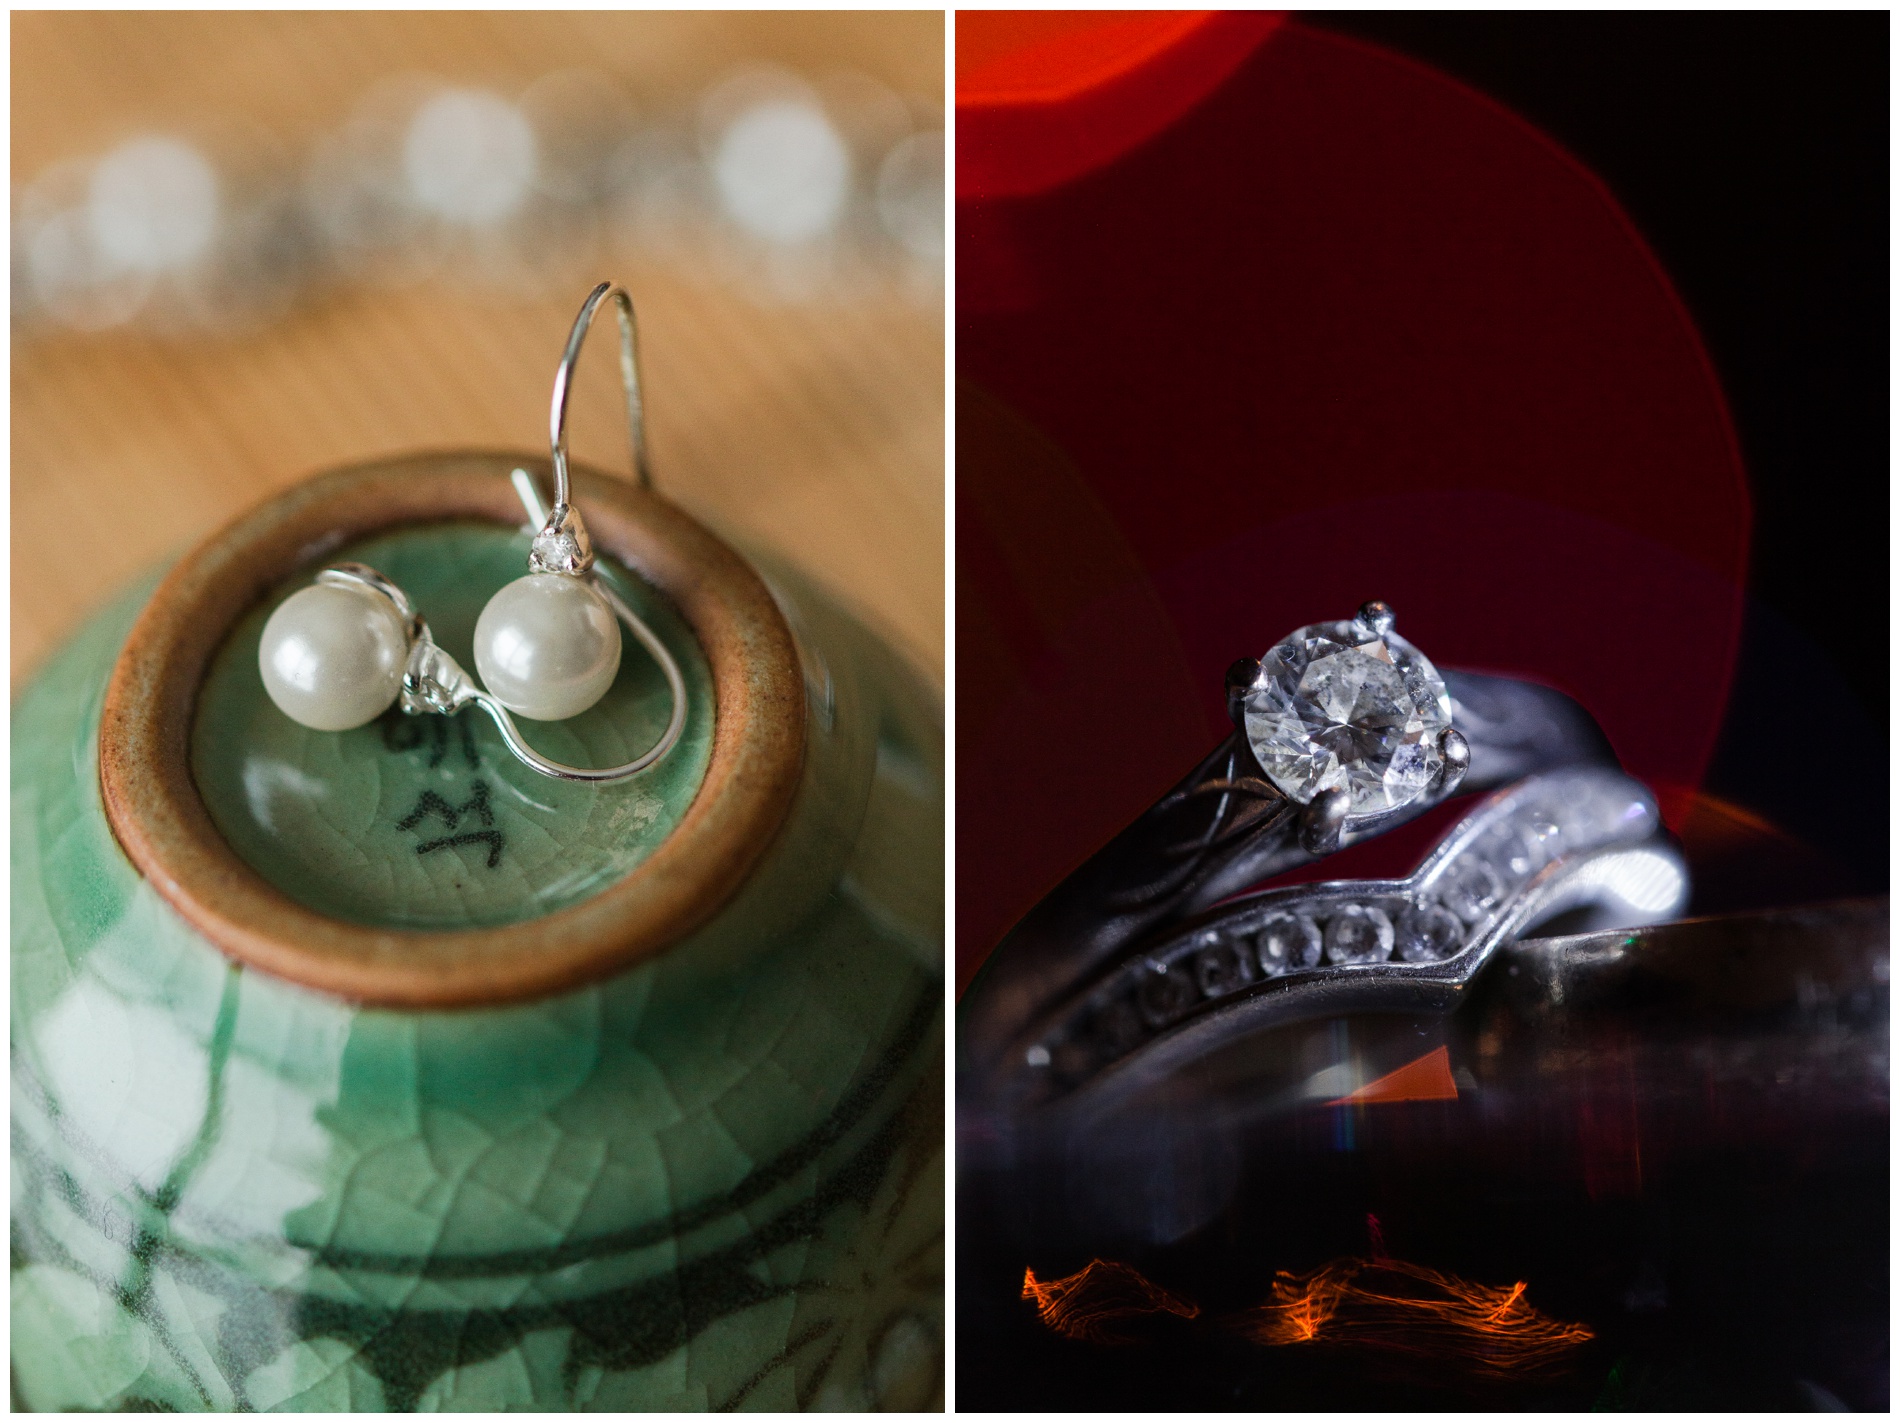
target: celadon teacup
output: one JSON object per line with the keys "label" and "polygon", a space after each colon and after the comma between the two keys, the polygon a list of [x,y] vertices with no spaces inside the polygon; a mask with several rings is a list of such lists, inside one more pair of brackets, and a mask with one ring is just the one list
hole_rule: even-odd
{"label": "celadon teacup", "polygon": [[[528,542],[507,476],[533,460],[477,454],[413,457],[324,475],[269,502],[97,616],[44,667],[15,703],[12,746],[13,1376],[16,1408],[123,1410],[926,1408],[942,1406],[942,734],[939,702],[882,642],[789,568],[758,569],[660,497],[584,470],[575,483],[606,577],[663,639],[685,671],[691,708],[681,741],[650,773],[605,787],[549,781],[517,762],[481,716],[385,718],[348,733],[309,732],[276,712],[257,677],[257,641],[268,612],[326,563],[355,558],[385,571],[426,611],[437,640],[466,666],[473,623],[489,593],[524,570]],[[573,764],[609,764],[652,744],[671,706],[659,670],[630,643],[609,696],[573,721],[528,726],[537,749]]]}

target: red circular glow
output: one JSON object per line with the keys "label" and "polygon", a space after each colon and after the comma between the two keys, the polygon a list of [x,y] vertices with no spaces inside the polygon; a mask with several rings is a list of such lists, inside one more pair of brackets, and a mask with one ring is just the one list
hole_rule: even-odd
{"label": "red circular glow", "polygon": [[1094,170],[1169,126],[1225,80],[1283,17],[1277,12],[964,11],[957,18],[958,195],[1014,196],[1039,191]]}
{"label": "red circular glow", "polygon": [[1393,603],[1403,632],[1440,664],[1514,673],[1565,688],[1594,712],[1632,771],[1657,786],[1698,786],[1722,718],[1738,636],[1750,517],[1744,473],[1721,392],[1693,325],[1647,246],[1602,184],[1548,139],[1497,105],[1422,65],[1288,21],[1160,134],[1083,176],[1028,197],[958,201],[958,890],[960,963],[966,973],[1031,902],[1170,785],[1224,733],[1220,691],[1226,663],[1373,596]]}

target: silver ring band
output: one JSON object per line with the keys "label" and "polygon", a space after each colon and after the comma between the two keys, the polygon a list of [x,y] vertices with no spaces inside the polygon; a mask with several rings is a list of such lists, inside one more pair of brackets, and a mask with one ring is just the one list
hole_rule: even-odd
{"label": "silver ring band", "polygon": [[1531,776],[1486,800],[1447,834],[1413,874],[1402,880],[1306,884],[1251,895],[1147,939],[1000,1039],[969,1043],[972,1085],[987,1102],[1008,1112],[1152,1080],[1237,1034],[1316,1016],[1356,1011],[1448,1011],[1499,946],[1566,909],[1592,909],[1600,927],[1635,927],[1675,916],[1687,899],[1687,868],[1661,827],[1655,799],[1640,783],[1611,767],[1581,766]]}

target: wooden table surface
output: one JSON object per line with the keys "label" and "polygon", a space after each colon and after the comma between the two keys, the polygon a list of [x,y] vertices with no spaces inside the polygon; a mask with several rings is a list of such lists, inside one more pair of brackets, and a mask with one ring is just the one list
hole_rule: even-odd
{"label": "wooden table surface", "polygon": [[[192,336],[15,329],[12,368],[12,673],[15,685],[124,581],[176,554],[262,497],[327,466],[409,449],[484,446],[543,450],[552,370],[587,280],[570,292],[522,296],[475,282],[376,290],[331,286],[256,331]],[[943,661],[943,324],[941,303],[894,289],[795,301],[763,298],[707,269],[622,246],[602,258],[640,304],[650,439],[658,487],[725,533],[784,551],[835,590],[941,684]],[[341,121],[381,77],[412,70],[512,93],[550,71],[586,64],[621,79],[644,111],[681,106],[739,61],[771,60],[809,75],[847,67],[941,103],[943,22],[940,13],[40,13],[12,17],[12,159],[16,191],[54,161],[94,156],[137,131],[241,120],[269,131],[293,153]],[[583,359],[570,421],[575,458],[618,469],[625,461],[609,322]]]}

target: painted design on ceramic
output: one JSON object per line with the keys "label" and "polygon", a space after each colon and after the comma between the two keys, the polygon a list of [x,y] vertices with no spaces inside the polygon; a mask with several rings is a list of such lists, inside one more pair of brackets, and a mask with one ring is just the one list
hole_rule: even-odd
{"label": "painted design on ceramic", "polygon": [[[689,716],[679,744],[652,770],[621,784],[563,783],[538,775],[508,753],[494,724],[473,710],[451,718],[407,717],[393,707],[375,722],[346,732],[312,732],[273,706],[257,673],[257,645],[270,612],[309,582],[302,574],[241,620],[211,663],[193,726],[191,769],[214,823],[241,857],[274,885],[307,907],[353,922],[409,928],[454,929],[514,923],[582,901],[635,869],[674,828],[697,792],[710,757],[714,715],[711,675],[696,640],[662,596],[603,557],[600,572],[666,642],[688,679]],[[492,525],[459,522],[408,528],[355,543],[325,559],[362,561],[383,570],[425,608],[437,640],[452,655],[472,666],[473,630],[490,594],[517,576],[527,557],[529,535]],[[660,668],[634,648],[602,702],[568,722],[526,724],[525,733],[540,750],[574,765],[612,764],[629,759],[656,740],[667,724],[672,702]]]}
{"label": "painted design on ceramic", "polygon": [[[490,870],[498,868],[507,842],[503,832],[495,828],[495,817],[488,798],[488,783],[477,778],[470,784],[471,798],[465,805],[453,806],[432,790],[424,789],[418,797],[415,807],[397,823],[397,830],[412,831],[429,816],[439,818],[450,833],[416,845],[416,853],[422,856],[437,850],[465,845],[479,844],[488,846],[486,865]],[[456,833],[465,815],[472,815],[486,829]],[[470,757],[478,764],[478,758]]]}
{"label": "painted design on ceramic", "polygon": [[[13,1351],[17,1402],[40,1409],[927,1408],[941,1395],[941,727],[936,707],[880,646],[781,574],[777,590],[794,589],[812,707],[806,782],[780,844],[724,914],[687,942],[596,988],[506,1009],[427,1014],[358,1010],[225,962],[126,863],[103,819],[92,753],[103,678],[139,597],[97,620],[30,686],[15,709],[13,808]],[[472,773],[451,729],[437,767]],[[422,740],[399,753],[427,772],[436,747]]]}

